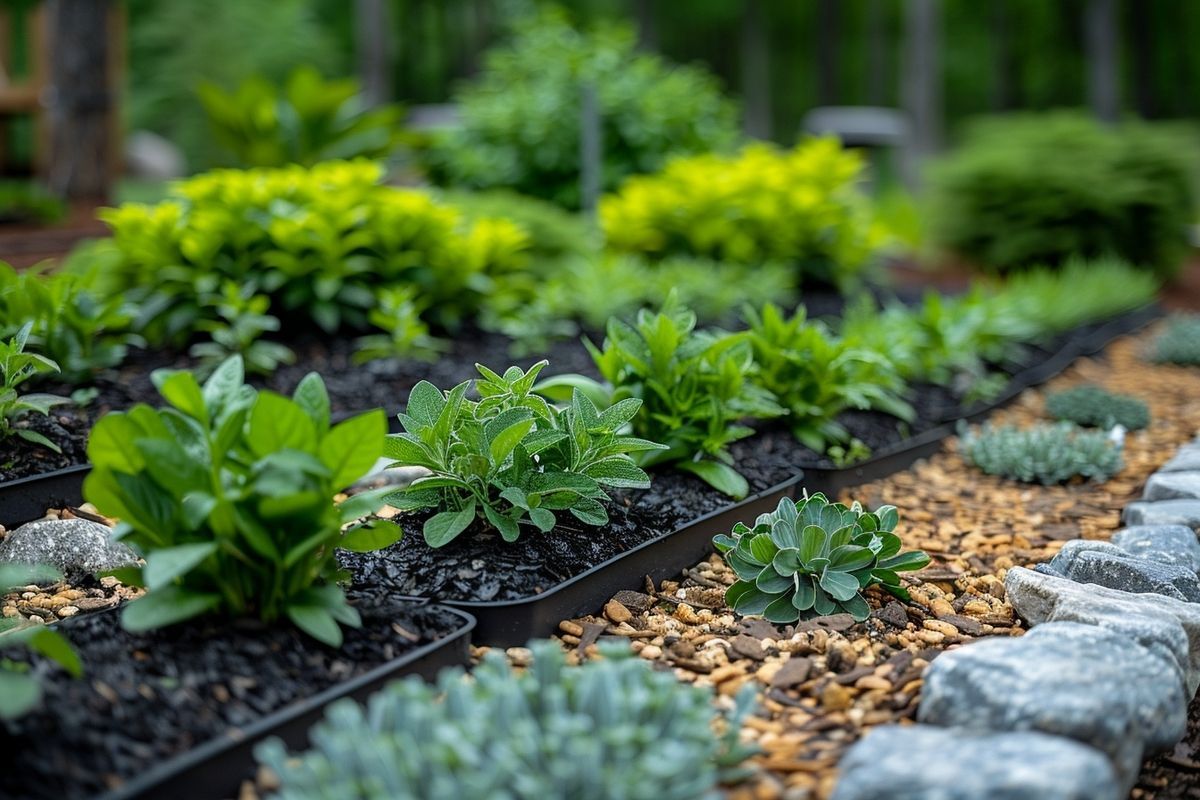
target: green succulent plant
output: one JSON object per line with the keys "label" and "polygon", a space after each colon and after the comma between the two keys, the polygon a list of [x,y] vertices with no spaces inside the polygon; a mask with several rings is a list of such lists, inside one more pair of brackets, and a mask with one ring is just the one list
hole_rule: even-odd
{"label": "green succulent plant", "polygon": [[726,601],[738,615],[761,615],[771,622],[784,623],[846,611],[860,622],[868,617],[871,611],[861,592],[876,583],[897,597],[908,600],[908,593],[900,584],[899,572],[918,570],[930,563],[930,557],[922,551],[901,552],[902,542],[894,532],[899,518],[897,508],[888,504],[868,513],[857,501],[850,506],[829,501],[823,494],[817,493],[798,500],[782,499],[775,511],[760,515],[752,528],[738,522],[731,533],[714,536],[714,546],[739,578],[726,592]]}
{"label": "green succulent plant", "polygon": [[1170,318],[1165,328],[1152,344],[1151,360],[1161,363],[1170,363],[1185,366],[1200,366],[1200,315],[1178,314]]}
{"label": "green succulent plant", "polygon": [[977,430],[970,430],[965,424],[960,426],[959,446],[965,460],[987,473],[1029,483],[1053,484],[1065,482],[1077,476],[1103,482],[1122,469],[1122,443],[1103,431],[1090,431],[1068,422],[1053,424],[1040,424],[1027,429],[986,424]]}

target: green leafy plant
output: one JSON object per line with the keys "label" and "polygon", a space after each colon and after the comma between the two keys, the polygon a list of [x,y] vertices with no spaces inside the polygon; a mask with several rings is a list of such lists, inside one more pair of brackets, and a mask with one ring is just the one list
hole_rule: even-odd
{"label": "green leafy plant", "polygon": [[1111,253],[1167,277],[1176,271],[1187,251],[1186,229],[1196,204],[1191,141],[1165,129],[1136,122],[1107,127],[1088,115],[1059,112],[1015,115],[984,120],[971,127],[962,146],[937,165],[932,174],[934,237],[943,245],[989,270],[1004,271],[1035,265],[1058,265],[1074,255],[1097,256]]}
{"label": "green leafy plant", "polygon": [[537,391],[558,399],[577,389],[593,399],[599,406],[616,408],[631,397],[644,403],[644,412],[632,420],[634,435],[666,443],[667,449],[644,452],[637,457],[641,467],[667,463],[696,475],[714,488],[737,499],[749,492],[747,480],[735,470],[728,445],[753,433],[741,420],[771,418],[787,413],[767,390],[753,383],[753,351],[747,335],[695,330],[697,318],[671,295],[660,312],[642,310],[633,325],[611,318],[602,350],[586,342],[606,385],[582,375],[558,376],[542,383]]}
{"label": "green leafy plant", "polygon": [[357,349],[353,359],[355,363],[360,364],[379,359],[408,359],[433,360],[446,349],[446,344],[430,335],[428,326],[421,320],[416,291],[410,287],[396,287],[381,290],[378,294],[376,307],[369,312],[368,323],[384,332],[361,337],[356,341]]}
{"label": "green leafy plant", "polygon": [[[23,624],[16,619],[4,617],[0,619],[0,651],[24,647],[56,663],[74,677],[82,676],[82,665],[77,654],[66,639],[56,631],[40,624]],[[17,660],[0,655],[0,721],[19,717],[34,708],[41,699],[41,689],[38,679],[24,660]],[[36,581],[57,580],[62,578],[56,571],[44,566],[30,566],[14,564],[0,564],[0,594]]]}
{"label": "green leafy plant", "polygon": [[189,354],[200,361],[201,369],[208,373],[233,355],[241,356],[247,372],[270,375],[279,365],[293,363],[296,355],[285,345],[260,338],[264,333],[279,331],[279,319],[266,313],[270,302],[268,296],[249,294],[249,287],[241,288],[231,282],[225,282],[221,292],[207,298],[204,304],[212,309],[216,319],[206,319],[197,324],[197,329],[206,332],[212,339],[191,345]]}
{"label": "green leafy plant", "polygon": [[1041,424],[1024,430],[1011,426],[996,427],[986,424],[976,431],[960,426],[959,448],[965,460],[989,474],[1031,483],[1052,484],[1061,483],[1078,476],[1098,481],[1106,480],[1122,469],[1122,444],[1103,431],[1088,431],[1068,422],[1052,424]]}
{"label": "green leafy plant", "polygon": [[851,437],[836,418],[847,409],[876,409],[910,422],[916,417],[914,411],[902,398],[906,385],[883,353],[847,346],[845,342],[833,337],[822,324],[808,322],[803,305],[789,318],[774,303],[767,303],[759,310],[746,308],[750,341],[757,366],[754,381],[774,395],[789,412],[788,421],[795,436],[803,445],[824,454],[831,444],[848,445]]}
{"label": "green leafy plant", "polygon": [[20,272],[0,261],[0,334],[0,338],[12,337],[23,325],[30,324],[28,348],[54,361],[60,368],[59,379],[73,383],[87,382],[100,370],[118,365],[123,361],[129,345],[141,343],[129,330],[134,316],[129,304],[118,294],[109,295],[100,291],[93,285],[98,277],[94,270],[48,272],[41,265]]}
{"label": "green leafy plant", "polygon": [[279,777],[278,800],[415,800],[436,797],[601,800],[650,797],[666,800],[715,800],[722,796],[717,784],[743,779],[749,773],[741,765],[757,748],[739,742],[740,723],[753,705],[753,691],[743,690],[731,711],[715,712],[709,690],[685,684],[631,656],[626,647],[603,646],[604,659],[569,668],[559,645],[535,641],[533,667],[518,674],[499,653],[488,653],[467,681],[459,670],[444,670],[435,689],[415,677],[393,683],[362,705],[339,700],[312,732],[313,749],[293,756],[277,738],[258,746],[256,756]]}
{"label": "green leafy plant", "polygon": [[1150,353],[1152,360],[1162,363],[1169,363],[1187,366],[1200,366],[1200,315],[1177,314],[1172,316],[1152,344]]}
{"label": "green leafy plant", "polygon": [[477,80],[463,87],[454,98],[461,114],[461,126],[435,138],[425,160],[436,183],[467,188],[502,187],[550,200],[566,208],[579,208],[580,122],[584,86],[594,87],[601,126],[602,158],[602,190],[614,189],[626,175],[655,171],[672,153],[699,153],[730,147],[739,137],[734,105],[722,97],[716,80],[697,67],[675,65],[636,47],[636,38],[630,26],[606,24],[579,31],[557,10],[543,10],[517,21],[511,38],[487,53],[483,72]]}
{"label": "green leafy plant", "polygon": [[901,584],[898,572],[923,569],[931,559],[922,551],[901,552],[901,539],[894,533],[899,517],[895,507],[885,505],[870,513],[859,504],[832,503],[820,492],[796,501],[784,497],[774,512],[760,515],[752,528],[738,522],[731,533],[714,536],[714,545],[739,579],[727,590],[726,601],[737,614],[762,615],[771,622],[784,623],[841,612],[850,613],[858,622],[867,619],[871,610],[861,592],[876,583],[897,597],[908,600],[908,594]]}
{"label": "green leafy plant", "polygon": [[1046,398],[1045,407],[1048,415],[1058,420],[1068,421],[1086,427],[1110,428],[1115,425],[1120,425],[1130,431],[1144,428],[1150,423],[1150,413],[1146,404],[1132,396],[1111,393],[1098,386],[1079,386],[1065,391],[1053,393]]}
{"label": "green leafy plant", "polygon": [[32,324],[27,322],[9,341],[0,341],[0,443],[12,435],[61,453],[61,448],[41,433],[15,424],[23,417],[31,413],[47,415],[52,407],[71,402],[68,398],[42,393],[19,394],[16,388],[36,375],[58,372],[57,364],[44,356],[25,351]]}
{"label": "green leafy plant", "polygon": [[246,79],[231,93],[212,82],[200,83],[198,92],[215,139],[235,158],[237,167],[277,167],[292,163],[311,166],[321,161],[362,157],[376,159],[389,155],[401,141],[401,111],[398,107],[387,105],[365,110],[359,101],[360,87],[354,79],[325,80],[315,68],[306,65],[294,69],[281,88],[258,76]]}
{"label": "green leafy plant", "polygon": [[403,510],[438,509],[424,524],[424,538],[431,547],[440,547],[453,540],[478,518],[498,530],[505,541],[516,541],[525,525],[547,533],[560,523],[555,512],[568,511],[582,523],[599,527],[609,521],[603,502],[610,500],[602,487],[649,488],[650,479],[629,454],[664,449],[662,444],[619,434],[643,404],[632,397],[600,412],[583,393],[575,391],[568,406],[558,409],[530,391],[547,361],[539,361],[527,371],[511,366],[502,376],[477,363],[481,378],[474,383],[481,399],[477,402],[465,398],[472,382],[464,382],[445,393],[425,380],[413,387],[405,413],[398,416],[405,432],[388,436],[383,452],[400,466],[422,466],[434,473],[387,497],[390,504]]}
{"label": "green leafy plant", "polygon": [[872,456],[872,450],[858,438],[851,438],[849,442],[843,445],[832,445],[827,449],[826,454],[837,468],[845,468],[867,460]]}
{"label": "green leafy plant", "polygon": [[51,223],[62,219],[66,213],[66,206],[60,199],[38,184],[26,181],[0,180],[0,223]]}
{"label": "green leafy plant", "polygon": [[401,535],[395,526],[360,526],[343,535],[342,526],[370,512],[366,497],[336,507],[333,495],[363,475],[381,455],[386,426],[382,410],[374,410],[331,426],[329,401],[322,379],[312,372],[301,381],[291,398],[245,386],[242,359],[236,355],[218,367],[201,387],[191,372],[158,370],[151,375],[168,407],[157,410],[145,405],[103,416],[92,430],[87,452],[93,467],[84,484],[84,496],[104,514],[120,519],[114,536],[132,545],[145,559],[144,566],[121,571],[122,582],[145,586],[149,593],[124,607],[121,620],[128,630],[142,631],[217,612],[274,622],[284,616],[315,639],[335,647],[343,641],[340,625],[358,626],[360,619],[335,582],[339,573],[333,549],[371,550],[390,545]]}

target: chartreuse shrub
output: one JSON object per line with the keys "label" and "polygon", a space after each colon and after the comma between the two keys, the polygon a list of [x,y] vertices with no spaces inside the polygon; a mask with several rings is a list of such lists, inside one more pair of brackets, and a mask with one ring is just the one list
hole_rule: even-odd
{"label": "chartreuse shrub", "polygon": [[19,272],[0,261],[0,339],[12,336],[23,326],[30,325],[27,345],[31,351],[45,356],[58,365],[61,379],[72,383],[87,382],[98,370],[118,365],[124,358],[128,345],[139,341],[131,334],[132,309],[122,297],[99,292],[93,285],[97,277],[95,273],[61,272],[49,273],[39,266]]}
{"label": "chartreuse shrub", "polygon": [[758,368],[753,381],[773,394],[788,411],[787,419],[796,438],[807,447],[823,454],[830,444],[849,445],[851,436],[836,419],[847,409],[876,409],[910,422],[916,417],[913,409],[902,399],[906,386],[886,356],[880,352],[850,346],[834,336],[821,324],[807,321],[803,305],[788,318],[774,303],[766,303],[759,311],[749,307],[746,312],[753,355]]}
{"label": "chartreuse shrub", "polygon": [[931,561],[923,551],[901,552],[902,542],[894,532],[899,516],[894,506],[882,506],[870,513],[857,502],[849,506],[830,502],[820,493],[798,500],[782,499],[775,511],[758,516],[753,528],[739,522],[730,534],[714,536],[713,544],[739,579],[727,590],[726,601],[737,614],[761,615],[771,622],[784,623],[841,612],[850,613],[858,622],[867,619],[871,611],[861,592],[876,583],[899,598],[908,599],[908,593],[900,584],[899,572],[922,569]]}
{"label": "chartreuse shrub", "polygon": [[1169,319],[1166,326],[1153,342],[1150,353],[1152,360],[1163,363],[1169,363],[1187,366],[1200,366],[1200,315],[1176,314]]}
{"label": "chartreuse shrub", "polygon": [[658,174],[630,178],[616,193],[603,198],[599,210],[607,245],[615,250],[652,256],[684,255],[747,263],[778,262],[792,266],[805,279],[845,287],[857,283],[886,239],[881,228],[873,223],[867,199],[858,186],[865,163],[857,153],[843,149],[835,139],[809,139],[786,151],[761,143],[748,145],[737,155],[706,154],[673,160]]}
{"label": "chartreuse shrub", "polygon": [[114,232],[107,268],[117,289],[126,291],[140,306],[139,326],[153,342],[182,342],[196,329],[198,320],[214,318],[203,301],[229,280],[251,296],[261,294],[270,298],[270,313],[284,321],[314,322],[326,331],[364,327],[379,290],[404,284],[419,290],[431,324],[450,326],[475,313],[496,277],[524,268],[527,237],[518,227],[504,220],[478,220],[469,225],[455,208],[440,203],[424,192],[381,186],[382,166],[368,161],[324,162],[309,169],[297,166],[276,169],[218,170],[176,184],[172,198],[156,205],[127,204],[101,213]]}
{"label": "chartreuse shrub", "polygon": [[[21,625],[18,620],[5,617],[0,619],[0,721],[19,717],[36,706],[42,695],[37,676],[26,662],[4,657],[4,650],[24,647],[56,663],[74,677],[82,676],[82,667],[79,657],[66,639],[56,631],[43,625]],[[43,566],[34,567],[15,564],[0,564],[0,594],[36,581],[55,580],[62,578],[54,570]]]}
{"label": "chartreuse shrub", "polygon": [[460,670],[444,670],[435,689],[415,677],[393,683],[362,705],[340,700],[311,731],[312,750],[291,755],[279,739],[269,739],[256,749],[257,758],[279,778],[278,800],[425,800],[429,798],[481,798],[603,800],[622,798],[674,800],[716,800],[722,796],[717,784],[743,779],[747,773],[741,765],[756,749],[739,741],[740,723],[753,705],[752,691],[739,693],[733,711],[715,711],[710,690],[678,682],[670,673],[656,671],[621,647],[603,646],[604,658],[569,668],[560,647],[550,642],[530,643],[535,656],[532,668],[517,674],[500,654],[489,652],[467,681]]}
{"label": "chartreuse shrub", "polygon": [[317,69],[306,65],[294,69],[281,87],[259,76],[248,77],[230,92],[211,82],[200,83],[198,93],[214,138],[241,167],[278,167],[293,163],[308,166],[327,160],[387,157],[400,142],[402,113],[398,107],[386,105],[364,110],[359,102],[360,86],[355,79],[324,80]]}
{"label": "chartreuse shrub", "polygon": [[615,318],[610,319],[602,349],[586,342],[605,384],[581,375],[556,376],[540,384],[537,391],[557,399],[577,390],[594,399],[601,408],[618,408],[630,398],[642,401],[643,411],[631,420],[634,435],[668,445],[666,449],[641,452],[636,459],[641,466],[667,464],[694,474],[718,490],[737,499],[747,495],[749,484],[736,468],[728,445],[753,433],[741,420],[772,418],[786,413],[769,391],[753,383],[753,350],[747,335],[695,330],[697,317],[670,296],[660,312],[641,311],[632,325]]}
{"label": "chartreuse shrub", "polygon": [[551,8],[518,20],[508,41],[487,52],[481,76],[460,90],[454,98],[461,115],[461,126],[435,138],[425,161],[438,184],[475,189],[501,187],[545,199],[571,210],[580,206],[580,121],[584,86],[594,87],[602,131],[602,190],[612,190],[626,175],[656,171],[672,153],[699,153],[730,147],[739,137],[735,107],[721,95],[717,82],[700,68],[670,64],[657,55],[636,49],[636,37],[630,26],[607,23],[582,31],[572,27],[563,13]]}
{"label": "chartreuse shrub", "polygon": [[1193,177],[1192,143],[1177,134],[1137,122],[1109,127],[1079,113],[1020,114],[983,120],[971,128],[963,144],[940,163],[931,175],[934,200],[933,234],[941,244],[985,268],[1000,271],[1029,266],[1060,264],[1072,255],[1097,256],[1110,253],[1165,277],[1175,272],[1187,251],[1186,230],[1196,205]]}
{"label": "chartreuse shrub", "polygon": [[400,534],[396,526],[358,527],[343,535],[341,526],[369,512],[367,498],[335,506],[333,495],[363,475],[380,457],[387,423],[380,409],[331,425],[329,400],[322,380],[313,372],[301,381],[291,398],[245,385],[241,357],[233,357],[217,368],[201,387],[191,372],[158,370],[151,376],[167,405],[159,410],[140,403],[128,411],[106,414],[93,428],[87,448],[93,468],[84,483],[84,496],[103,513],[120,519],[114,535],[132,545],[146,559],[143,566],[120,572],[123,581],[146,587],[148,594],[126,606],[121,617],[126,629],[142,632],[210,613],[255,617],[270,623],[285,617],[311,636],[334,647],[342,643],[341,625],[357,626],[361,621],[336,584],[335,547],[367,551],[392,544]]}
{"label": "chartreuse shrub", "polygon": [[1112,393],[1098,386],[1080,386],[1048,395],[1045,403],[1046,413],[1054,419],[1071,422],[1081,426],[1107,428],[1119,425],[1128,430],[1138,430],[1146,427],[1150,421],[1150,413],[1146,404],[1135,397]]}
{"label": "chartreuse shrub", "polygon": [[1102,482],[1122,469],[1122,444],[1104,431],[1088,431],[1068,422],[1053,424],[1042,424],[1026,429],[1009,426],[994,426],[987,424],[976,430],[960,427],[959,448],[965,460],[987,473],[1029,483],[1054,484],[1064,482],[1078,476]]}
{"label": "chartreuse shrub", "polygon": [[527,371],[512,366],[502,375],[476,364],[482,378],[474,382],[481,399],[477,402],[465,398],[472,381],[465,381],[446,393],[424,380],[411,391],[406,411],[398,416],[405,432],[387,437],[383,454],[396,460],[395,466],[421,466],[433,472],[388,497],[388,503],[403,510],[438,509],[424,524],[424,538],[431,547],[440,547],[454,539],[478,518],[497,530],[505,541],[516,541],[524,526],[550,533],[559,522],[555,512],[567,511],[582,523],[599,527],[609,521],[603,502],[610,500],[602,487],[649,488],[649,478],[629,455],[666,449],[661,444],[620,434],[622,429],[637,416],[643,401],[630,397],[600,412],[585,394],[576,389],[567,406],[559,410],[531,391],[538,375],[549,362],[539,361]]}
{"label": "chartreuse shrub", "polygon": [[36,376],[59,371],[57,364],[44,356],[25,351],[32,323],[26,323],[9,341],[0,341],[0,443],[11,436],[15,436],[50,449],[55,452],[60,452],[60,447],[37,431],[15,424],[30,413],[46,415],[53,406],[70,402],[67,398],[41,393],[20,394],[17,387]]}

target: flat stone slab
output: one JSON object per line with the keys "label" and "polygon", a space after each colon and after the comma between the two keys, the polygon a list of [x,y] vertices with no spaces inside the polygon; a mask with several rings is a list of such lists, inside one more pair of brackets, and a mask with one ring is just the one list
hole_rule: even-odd
{"label": "flat stone slab", "polygon": [[1122,794],[1107,758],[1099,751],[1070,739],[1033,732],[1009,733],[980,733],[922,725],[909,726],[889,725],[875,728],[849,750],[839,764],[840,778],[831,800],[1119,800]]}
{"label": "flat stone slab", "polygon": [[1169,750],[1185,733],[1187,703],[1183,687],[1172,665],[1123,635],[1097,626],[1070,622],[1049,622],[1036,627],[1023,637],[982,639],[938,656],[927,669],[918,718],[922,723],[965,728],[976,732],[1035,731],[1067,737],[1100,750],[1108,756],[1124,795],[1136,779],[1144,755]]}
{"label": "flat stone slab", "polygon": [[1147,501],[1153,501],[1177,499],[1200,499],[1200,471],[1174,471],[1156,473],[1150,476],[1144,488],[1143,499]]}
{"label": "flat stone slab", "polygon": [[84,519],[43,519],[27,523],[8,533],[0,544],[0,563],[29,564],[44,564],[57,568],[70,580],[97,572],[135,564],[138,556],[126,545],[112,540],[110,527]]}
{"label": "flat stone slab", "polygon": [[1200,443],[1194,442],[1183,446],[1177,451],[1176,455],[1172,458],[1158,470],[1159,473],[1193,471],[1200,471]]}
{"label": "flat stone slab", "polygon": [[1200,687],[1200,604],[1188,603],[1155,594],[1133,594],[1093,584],[1082,584],[1063,578],[1019,567],[1008,570],[1005,580],[1006,594],[1015,611],[1032,626],[1061,621],[1096,625],[1123,635],[1170,662],[1175,667],[1190,699]]}
{"label": "flat stone slab", "polygon": [[1200,572],[1200,541],[1192,529],[1183,525],[1139,525],[1128,527],[1118,531],[1112,536],[1111,543],[1139,558],[1184,567]]}
{"label": "flat stone slab", "polygon": [[1195,530],[1200,529],[1200,500],[1178,499],[1172,500],[1134,502],[1126,506],[1122,519],[1126,525],[1183,525]]}
{"label": "flat stone slab", "polygon": [[1139,558],[1112,543],[1074,540],[1064,545],[1062,549],[1048,564],[1048,571],[1081,583],[1091,583],[1132,593],[1153,593],[1190,602],[1200,602],[1200,577],[1189,567],[1168,564]]}

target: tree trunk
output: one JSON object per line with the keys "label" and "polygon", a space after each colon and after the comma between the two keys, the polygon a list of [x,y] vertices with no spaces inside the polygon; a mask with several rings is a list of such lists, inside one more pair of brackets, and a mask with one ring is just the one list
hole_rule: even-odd
{"label": "tree trunk", "polygon": [[1116,8],[1115,0],[1090,0],[1085,15],[1085,35],[1087,50],[1089,99],[1094,113],[1100,120],[1110,123],[1116,122],[1119,112],[1118,59]]}

